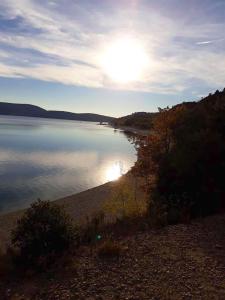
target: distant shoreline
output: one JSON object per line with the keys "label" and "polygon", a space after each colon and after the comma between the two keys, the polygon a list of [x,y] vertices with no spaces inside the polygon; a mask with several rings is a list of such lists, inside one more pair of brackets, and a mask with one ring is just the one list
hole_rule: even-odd
{"label": "distant shoreline", "polygon": [[126,133],[126,132],[130,133],[129,132],[134,134],[136,135],[147,136],[149,134],[150,130],[146,129],[142,129],[129,126],[120,126],[116,127],[112,125],[108,124],[110,125],[105,125],[107,126],[114,129],[115,131],[118,130],[122,131]]}

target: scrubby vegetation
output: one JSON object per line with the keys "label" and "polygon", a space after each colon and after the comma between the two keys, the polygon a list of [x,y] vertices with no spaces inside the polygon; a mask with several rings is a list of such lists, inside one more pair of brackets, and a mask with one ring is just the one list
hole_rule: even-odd
{"label": "scrubby vegetation", "polygon": [[149,211],[157,209],[162,222],[166,213],[168,223],[175,223],[180,221],[187,220],[191,217],[204,216],[222,211],[225,207],[225,187],[224,183],[225,171],[225,90],[222,92],[217,91],[214,95],[210,95],[199,102],[185,103],[176,106],[171,109],[161,110],[157,116],[153,121],[152,131],[149,136],[140,138],[137,142],[138,156],[138,160],[133,170],[137,174],[145,178],[146,186],[149,196]]}
{"label": "scrubby vegetation", "polygon": [[76,246],[78,239],[78,233],[70,218],[69,217],[62,208],[50,202],[38,200],[38,201],[31,205],[30,209],[27,209],[23,217],[18,221],[17,226],[12,233],[12,244],[15,248],[14,259],[17,264],[30,268],[31,267],[44,268],[55,262],[55,260],[67,250]]}
{"label": "scrubby vegetation", "polygon": [[101,233],[105,224],[105,216],[104,212],[100,211],[100,212],[90,217],[87,217],[84,225],[81,229],[80,227],[80,239],[83,244],[94,244],[101,238],[100,234]]}

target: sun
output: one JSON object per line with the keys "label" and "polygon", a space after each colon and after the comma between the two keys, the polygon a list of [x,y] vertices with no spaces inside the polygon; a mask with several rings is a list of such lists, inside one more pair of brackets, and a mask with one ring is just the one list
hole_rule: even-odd
{"label": "sun", "polygon": [[114,81],[120,83],[126,83],[140,80],[148,64],[148,57],[146,52],[144,48],[141,44],[141,42],[136,39],[132,38],[120,38],[111,43],[106,49],[102,57],[102,65],[104,73]]}

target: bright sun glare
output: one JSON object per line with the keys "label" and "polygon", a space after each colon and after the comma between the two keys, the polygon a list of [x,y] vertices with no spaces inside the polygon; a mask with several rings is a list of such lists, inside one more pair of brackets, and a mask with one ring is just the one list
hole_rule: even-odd
{"label": "bright sun glare", "polygon": [[121,167],[119,163],[116,163],[114,164],[107,169],[106,173],[106,177],[107,181],[113,181],[118,179],[122,174],[122,172]]}
{"label": "bright sun glare", "polygon": [[140,80],[142,75],[148,64],[148,57],[146,53],[144,48],[138,40],[131,38],[122,38],[113,42],[107,48],[102,58],[102,63],[104,72],[114,81],[121,83],[127,83],[131,81],[135,81]]}

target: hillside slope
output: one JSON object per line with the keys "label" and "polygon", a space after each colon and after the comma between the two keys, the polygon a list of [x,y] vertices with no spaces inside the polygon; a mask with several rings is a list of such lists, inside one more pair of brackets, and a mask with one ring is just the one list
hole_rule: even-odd
{"label": "hillside slope", "polygon": [[139,112],[135,112],[135,113],[125,116],[118,118],[113,120],[113,123],[114,127],[130,127],[142,129],[150,129],[152,125],[153,118],[158,114],[156,113]]}
{"label": "hillside slope", "polygon": [[[155,117],[157,117],[158,113],[157,112],[151,113],[153,112],[137,112],[118,118],[114,119],[112,123],[115,127],[130,127],[147,130],[152,128],[153,121]],[[204,107],[207,109],[224,109],[225,107],[225,89],[222,91],[218,91],[218,90],[213,94],[210,93],[208,96],[204,97],[199,101],[186,102],[180,103],[176,105],[171,108],[172,110],[184,106],[188,109],[194,109],[198,106],[199,107]],[[164,110],[159,108],[159,112]],[[168,106],[165,110],[169,110]]]}

